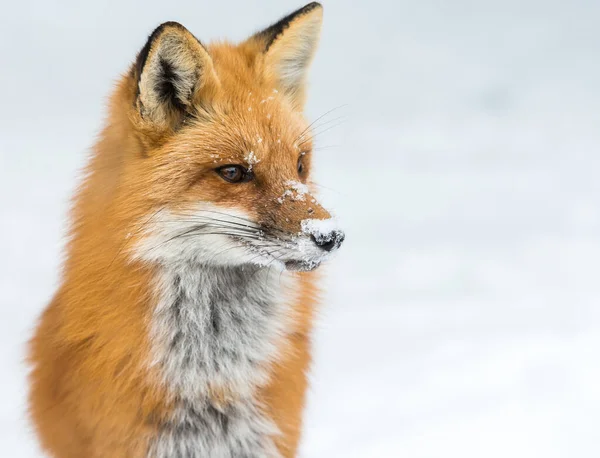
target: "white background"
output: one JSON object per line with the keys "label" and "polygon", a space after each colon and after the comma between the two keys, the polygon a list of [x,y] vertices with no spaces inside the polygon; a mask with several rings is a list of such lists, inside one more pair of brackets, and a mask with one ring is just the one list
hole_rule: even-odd
{"label": "white background", "polygon": [[[307,113],[311,120],[334,107],[347,121],[318,137],[316,173],[325,197],[343,222],[348,238],[337,259],[328,266],[324,304],[315,337],[316,351],[303,446],[303,457],[600,457],[600,27],[600,2],[593,0],[468,0],[338,1],[325,1],[325,22],[320,50],[313,66]],[[288,1],[37,1],[3,2],[0,12],[0,451],[1,457],[41,457],[24,415],[25,385],[24,347],[37,317],[57,285],[68,201],[87,153],[102,123],[106,98],[119,74],[125,71],[153,27],[166,20],[179,20],[203,41],[225,37],[238,41],[302,4]]]}

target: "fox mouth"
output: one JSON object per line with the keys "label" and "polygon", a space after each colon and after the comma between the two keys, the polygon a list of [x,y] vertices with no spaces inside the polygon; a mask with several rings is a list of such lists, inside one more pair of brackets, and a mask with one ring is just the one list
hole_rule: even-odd
{"label": "fox mouth", "polygon": [[[268,267],[278,265],[289,271],[296,272],[304,272],[314,270],[320,266],[327,257],[327,253],[321,253],[318,249],[307,252],[306,246],[310,246],[311,242],[294,234],[290,234],[285,239],[280,236],[273,239],[266,237],[257,243],[243,238],[233,237],[240,243],[256,255],[250,258],[248,262]],[[271,247],[266,249],[265,244]]]}
{"label": "fox mouth", "polygon": [[287,261],[283,264],[287,270],[292,271],[305,272],[314,270],[321,265],[321,261],[291,260],[293,261]]}
{"label": "fox mouth", "polygon": [[[303,231],[295,234],[286,234],[286,237],[266,237],[260,241],[250,240],[239,240],[251,250],[257,252],[261,256],[267,258],[266,265],[272,265],[276,263],[283,266],[286,270],[302,272],[315,270],[336,251],[344,240],[344,234],[340,231],[334,231],[327,234],[315,233]],[[262,259],[257,263],[262,264]]]}

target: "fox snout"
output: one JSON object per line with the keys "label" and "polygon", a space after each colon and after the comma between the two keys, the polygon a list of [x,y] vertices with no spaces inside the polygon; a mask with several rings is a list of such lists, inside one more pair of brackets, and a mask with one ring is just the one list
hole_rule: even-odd
{"label": "fox snout", "polygon": [[345,235],[343,231],[339,230],[334,230],[328,233],[315,235],[313,234],[310,235],[311,240],[320,248],[325,251],[330,252],[335,250],[339,248],[345,239]]}

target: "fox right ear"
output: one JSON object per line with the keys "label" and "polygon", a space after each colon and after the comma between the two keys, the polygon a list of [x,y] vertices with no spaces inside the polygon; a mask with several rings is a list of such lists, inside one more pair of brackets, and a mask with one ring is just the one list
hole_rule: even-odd
{"label": "fox right ear", "polygon": [[211,58],[202,44],[181,24],[167,21],[154,30],[137,57],[134,72],[137,82],[137,95],[135,103],[142,119],[162,128],[174,130],[194,108],[194,102],[198,100],[204,90],[218,82]]}
{"label": "fox right ear", "polygon": [[313,2],[288,15],[269,27],[253,35],[248,41],[258,46],[264,58],[264,69],[267,77],[273,80],[279,89],[283,91],[298,109],[303,105],[306,79],[309,67],[315,53],[320,36],[323,14],[322,4]]}

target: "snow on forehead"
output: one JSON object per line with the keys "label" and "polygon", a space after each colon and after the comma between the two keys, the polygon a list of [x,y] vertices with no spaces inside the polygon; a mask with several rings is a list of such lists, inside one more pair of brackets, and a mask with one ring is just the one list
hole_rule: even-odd
{"label": "snow on forehead", "polygon": [[254,151],[248,151],[245,156],[244,158],[248,165],[248,171],[251,171],[254,165],[259,163],[261,161],[256,155]]}

